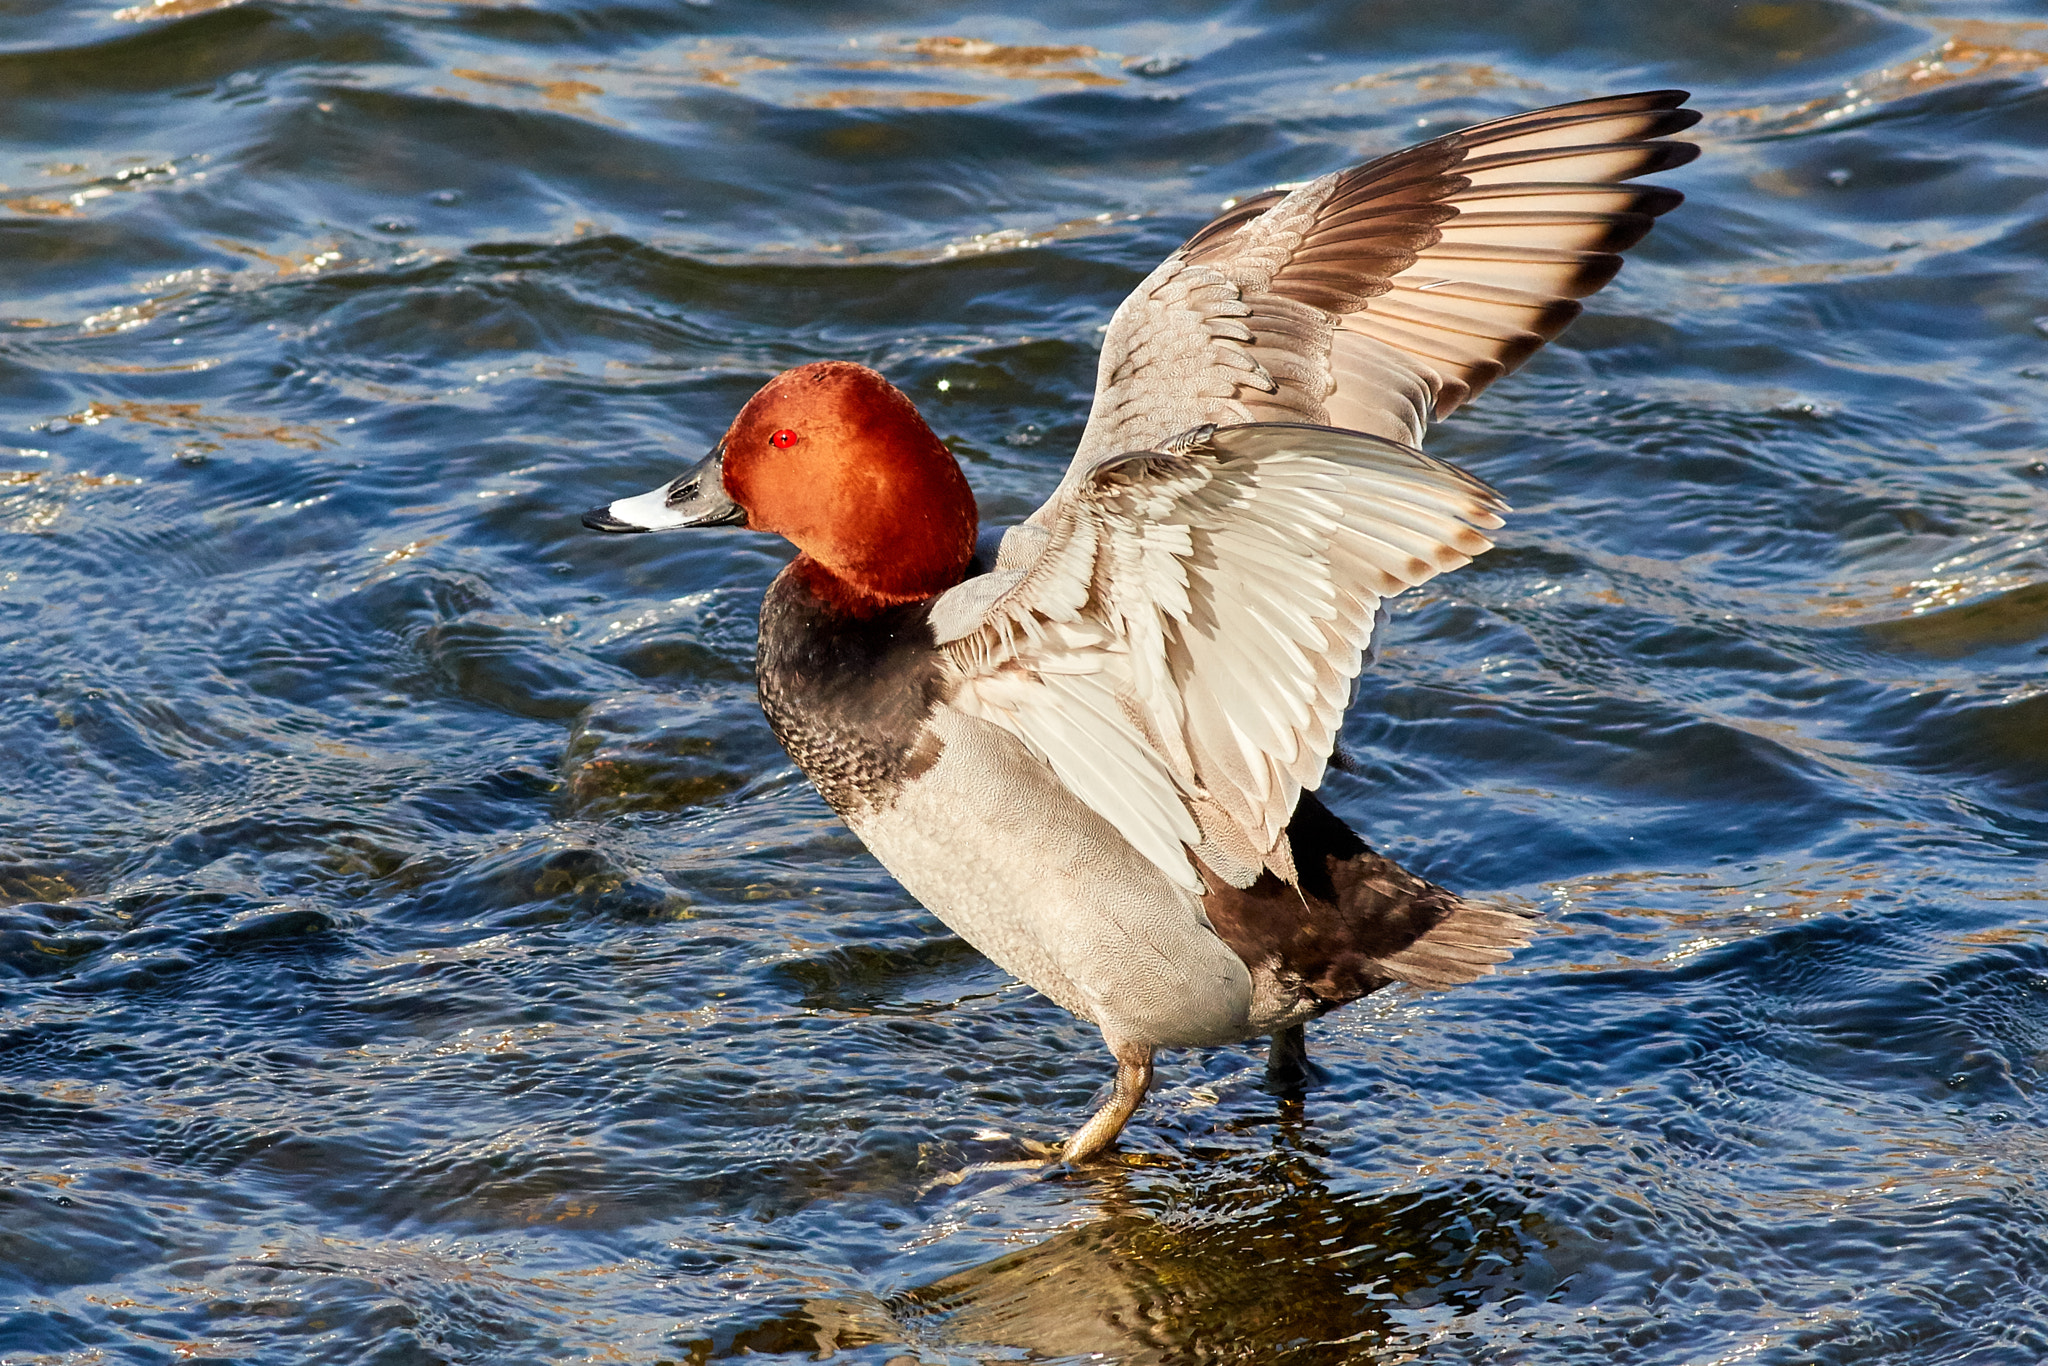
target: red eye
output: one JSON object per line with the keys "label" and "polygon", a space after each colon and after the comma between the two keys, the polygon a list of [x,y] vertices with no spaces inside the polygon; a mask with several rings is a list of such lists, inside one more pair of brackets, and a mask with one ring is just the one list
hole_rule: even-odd
{"label": "red eye", "polygon": [[770,438],[771,444],[778,448],[786,448],[794,444],[798,435],[791,429],[782,429],[775,432]]}

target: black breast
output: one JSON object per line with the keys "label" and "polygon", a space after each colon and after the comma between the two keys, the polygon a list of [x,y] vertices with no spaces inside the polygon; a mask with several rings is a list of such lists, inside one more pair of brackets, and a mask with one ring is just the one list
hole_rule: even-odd
{"label": "black breast", "polygon": [[762,708],[776,737],[833,808],[843,814],[886,807],[901,784],[929,768],[940,749],[927,724],[943,693],[936,642],[928,623],[929,602],[920,602],[864,618],[851,617],[817,597],[795,573],[785,571],[770,587],[763,604],[757,656],[757,677]]}

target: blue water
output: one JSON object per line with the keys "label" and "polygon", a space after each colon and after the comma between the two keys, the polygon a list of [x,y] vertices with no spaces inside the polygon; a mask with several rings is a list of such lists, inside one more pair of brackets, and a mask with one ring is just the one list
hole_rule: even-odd
{"label": "blue water", "polygon": [[[1825,0],[1029,5],[181,0],[152,8],[25,0],[0,15],[0,1363],[497,1363],[762,1359],[915,1362],[2027,1363],[2048,1355],[2048,128],[2048,5]],[[1401,600],[1325,793],[1377,845],[1452,888],[1542,911],[1545,931],[1502,975],[1442,996],[1383,994],[1311,1028],[1329,1083],[1296,1105],[1263,1090],[1256,1048],[1170,1055],[1116,1165],[1044,1181],[963,1169],[1055,1142],[1088,1112],[1111,1068],[1093,1032],[995,970],[904,896],[774,746],[752,698],[753,613],[786,549],[745,534],[600,539],[575,514],[678,472],[775,370],[828,356],[872,363],[913,394],[966,464],[989,521],[1016,521],[1054,486],[1085,413],[1101,326],[1122,294],[1226,197],[1333,169],[1459,124],[1589,94],[1671,85],[1698,92],[1700,161],[1667,178],[1689,194],[1565,338],[1433,434],[1431,449],[1494,482],[1518,508],[1494,554]]]}

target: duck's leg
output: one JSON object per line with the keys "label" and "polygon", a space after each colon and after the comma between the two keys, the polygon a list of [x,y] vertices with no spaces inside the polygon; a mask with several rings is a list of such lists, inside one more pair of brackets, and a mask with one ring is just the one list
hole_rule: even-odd
{"label": "duck's leg", "polygon": [[1279,1091],[1299,1090],[1309,1078],[1304,1025],[1297,1023],[1274,1032],[1270,1037],[1267,1070],[1267,1079],[1270,1086]]}
{"label": "duck's leg", "polygon": [[1111,1044],[1118,1063],[1117,1075],[1110,1098],[1065,1144],[1061,1157],[1068,1165],[1077,1165],[1093,1158],[1111,1145],[1145,1096],[1153,1076],[1153,1049],[1148,1046],[1128,1044]]}
{"label": "duck's leg", "polygon": [[1326,1080],[1325,1074],[1309,1060],[1306,1048],[1305,1025],[1298,1023],[1272,1033],[1268,1054],[1267,1083],[1272,1090],[1283,1096],[1296,1096],[1310,1087]]}

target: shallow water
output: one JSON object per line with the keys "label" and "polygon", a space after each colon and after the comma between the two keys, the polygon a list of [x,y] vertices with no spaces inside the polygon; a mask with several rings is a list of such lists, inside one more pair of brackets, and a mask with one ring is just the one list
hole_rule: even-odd
{"label": "shallow water", "polygon": [[[1059,4],[964,10],[899,3],[250,3],[26,4],[0,14],[0,1362],[166,1362],[908,1361],[2036,1363],[2048,1356],[2048,900],[2048,10],[1987,2]],[[1321,172],[1466,122],[1582,95],[1670,84],[1699,92],[1701,160],[1669,178],[1689,195],[1565,339],[1435,433],[1431,449],[1495,482],[1519,508],[1498,551],[1402,600],[1325,792],[1376,844],[1456,889],[1540,908],[1547,930],[1503,975],[1443,996],[1382,994],[1311,1029],[1329,1083],[1296,1106],[1262,1090],[1257,1049],[1172,1055],[1115,1168],[1046,1181],[951,1173],[1059,1140],[1109,1078],[1097,1038],[948,935],[865,856],[776,749],[751,697],[752,613],[784,549],[746,534],[600,539],[575,514],[676,473],[777,368],[829,356],[874,363],[913,394],[966,463],[990,521],[1016,521],[1052,487],[1080,429],[1101,325],[1125,290],[1226,196]]]}

